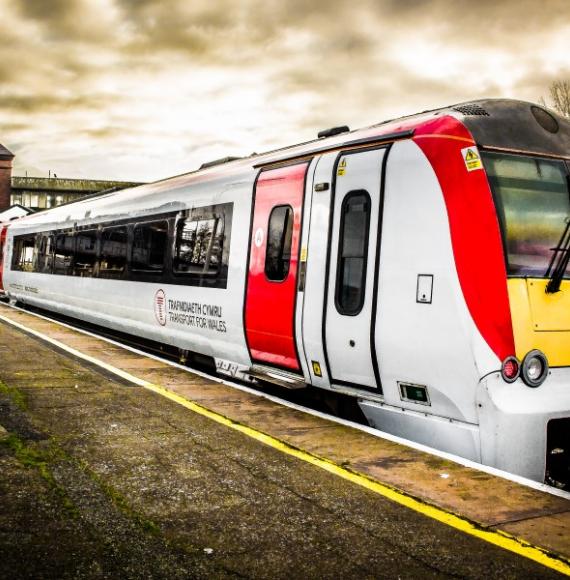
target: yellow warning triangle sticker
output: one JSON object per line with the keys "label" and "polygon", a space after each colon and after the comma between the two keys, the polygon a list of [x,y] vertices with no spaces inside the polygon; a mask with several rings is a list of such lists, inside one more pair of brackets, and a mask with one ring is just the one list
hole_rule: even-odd
{"label": "yellow warning triangle sticker", "polygon": [[338,166],[343,168],[346,167],[346,160],[347,159],[343,158]]}
{"label": "yellow warning triangle sticker", "polygon": [[461,152],[467,171],[470,172],[476,170],[483,169],[483,166],[480,155],[476,146],[471,146],[462,149]]}

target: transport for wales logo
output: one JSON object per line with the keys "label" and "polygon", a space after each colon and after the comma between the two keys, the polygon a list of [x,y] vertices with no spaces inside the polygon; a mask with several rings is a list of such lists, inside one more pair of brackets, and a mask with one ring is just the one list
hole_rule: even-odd
{"label": "transport for wales logo", "polygon": [[165,326],[167,319],[167,314],[166,297],[164,291],[160,288],[156,293],[154,299],[154,311],[155,317],[158,322],[161,326]]}

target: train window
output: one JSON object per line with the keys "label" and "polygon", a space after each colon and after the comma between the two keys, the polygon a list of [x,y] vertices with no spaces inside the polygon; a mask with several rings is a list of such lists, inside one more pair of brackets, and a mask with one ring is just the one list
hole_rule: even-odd
{"label": "train window", "polygon": [[97,230],[85,230],[76,233],[75,238],[75,254],[73,268],[74,275],[78,276],[89,277],[93,276],[94,271],[97,260]]}
{"label": "train window", "polygon": [[54,236],[49,234],[42,234],[38,236],[37,246],[38,248],[38,254],[35,271],[42,273],[51,273],[53,268],[54,248]]}
{"label": "train window", "polygon": [[274,207],[270,215],[268,227],[265,268],[265,273],[268,280],[279,282],[285,280],[288,274],[290,265],[293,227],[294,215],[292,207],[288,205]]}
{"label": "train window", "polygon": [[14,243],[14,247],[12,269],[14,270],[28,272],[33,272],[36,253],[35,246],[35,235],[25,235],[16,237]]}
{"label": "train window", "polygon": [[127,243],[128,241],[127,228],[123,226],[121,227],[114,227],[103,229],[101,236],[101,249],[99,265],[100,274],[102,277],[109,278],[121,277],[125,269],[127,261]]}
{"label": "train window", "polygon": [[366,275],[366,267],[371,203],[369,194],[365,191],[361,190],[348,193],[344,199],[341,210],[339,245],[335,300],[337,309],[341,314],[354,316],[360,312],[364,303]]}
{"label": "train window", "polygon": [[168,221],[158,221],[142,224],[138,224],[134,227],[133,236],[133,242],[131,256],[131,270],[138,271],[160,273],[164,270],[164,260],[166,252],[168,237]]}
{"label": "train window", "polygon": [[71,267],[73,259],[74,249],[74,238],[72,232],[65,232],[59,233],[55,236],[55,243],[53,263],[53,274],[68,275],[71,273]]}
{"label": "train window", "polygon": [[[566,226],[566,220],[570,215],[570,201],[567,172],[564,162],[560,161],[515,155],[484,152],[482,156],[488,178],[494,197],[504,241],[508,272],[510,275],[544,277],[555,249]],[[565,277],[569,277],[570,273],[567,269]]]}
{"label": "train window", "polygon": [[178,222],[175,248],[174,265],[174,272],[179,274],[214,275],[218,274],[222,257],[224,226],[224,221],[221,216],[208,219],[183,219]]}

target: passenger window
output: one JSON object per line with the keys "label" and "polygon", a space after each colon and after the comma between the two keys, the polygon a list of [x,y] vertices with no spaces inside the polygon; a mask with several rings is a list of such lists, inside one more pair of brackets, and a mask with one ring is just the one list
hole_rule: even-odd
{"label": "passenger window", "polygon": [[97,258],[97,230],[87,230],[76,233],[76,241],[74,265],[73,264],[74,275],[78,276],[91,277],[93,274]]}
{"label": "passenger window", "polygon": [[285,280],[288,274],[290,266],[293,226],[294,215],[292,207],[287,205],[274,207],[269,217],[266,252],[265,269],[265,273],[268,280],[273,281],[281,281]]}
{"label": "passenger window", "polygon": [[115,227],[102,230],[101,241],[100,272],[103,277],[118,277],[125,270],[127,259],[127,241],[128,239],[126,227]]}
{"label": "passenger window", "polygon": [[218,274],[222,256],[224,224],[223,217],[214,217],[209,219],[185,219],[178,221],[174,262],[174,272],[179,274],[214,275]]}
{"label": "passenger window", "polygon": [[35,242],[35,235],[30,235],[28,236],[20,236],[15,239],[15,248],[13,264],[13,269],[19,271],[30,272],[34,272]]}
{"label": "passenger window", "polygon": [[69,275],[74,252],[74,238],[71,232],[68,233],[61,233],[56,236],[55,243],[55,248],[53,264],[53,273],[61,275]]}
{"label": "passenger window", "polygon": [[133,242],[131,258],[131,269],[135,271],[158,273],[164,272],[164,260],[167,246],[168,232],[168,223],[165,221],[158,221],[142,224],[138,224],[134,227],[133,236]]}
{"label": "passenger window", "polygon": [[369,229],[370,221],[370,197],[366,191],[356,191],[348,193],[342,204],[340,227],[339,252],[336,287],[336,304],[338,312],[344,315],[357,315],[361,310],[364,302]]}
{"label": "passenger window", "polygon": [[43,234],[39,236],[39,241],[38,245],[39,249],[39,253],[36,265],[36,271],[42,273],[51,273],[53,266],[54,242],[54,236],[49,234]]}

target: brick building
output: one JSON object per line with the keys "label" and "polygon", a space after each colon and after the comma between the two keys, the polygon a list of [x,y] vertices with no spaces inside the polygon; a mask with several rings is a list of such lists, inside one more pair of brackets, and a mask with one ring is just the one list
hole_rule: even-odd
{"label": "brick building", "polygon": [[11,190],[12,167],[14,156],[9,150],[0,144],[0,211],[14,205],[10,202]]}
{"label": "brick building", "polygon": [[83,197],[104,191],[122,189],[142,184],[135,182],[112,181],[104,180],[70,179],[65,179],[54,177],[45,178],[33,177],[12,177],[12,168],[14,155],[7,149],[0,144],[0,212],[15,205],[19,205],[36,211],[49,208],[80,199]]}

